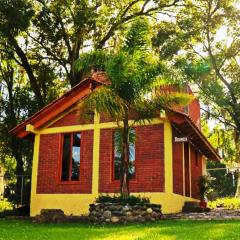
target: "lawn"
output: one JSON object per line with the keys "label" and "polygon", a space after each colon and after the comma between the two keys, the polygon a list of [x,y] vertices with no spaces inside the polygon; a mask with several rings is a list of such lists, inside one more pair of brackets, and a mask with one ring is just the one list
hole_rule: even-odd
{"label": "lawn", "polygon": [[188,220],[168,221],[161,221],[157,223],[121,226],[120,225],[108,226],[94,226],[90,225],[73,223],[71,224],[38,224],[25,221],[8,221],[0,220],[0,240],[76,240],[83,240],[87,239],[96,240],[100,239],[109,240],[143,240],[147,239],[152,240],[173,240],[177,239],[184,240],[199,239],[203,240],[205,239],[209,240],[216,239],[240,239],[240,221],[192,221]]}

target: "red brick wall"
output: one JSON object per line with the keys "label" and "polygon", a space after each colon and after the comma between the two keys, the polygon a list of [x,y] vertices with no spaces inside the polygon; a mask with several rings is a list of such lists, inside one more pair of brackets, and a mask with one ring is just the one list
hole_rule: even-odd
{"label": "red brick wall", "polygon": [[192,197],[198,199],[199,199],[198,181],[199,178],[202,174],[202,153],[201,155],[198,151],[197,157],[198,155],[198,161],[196,161],[196,156],[195,149],[191,144],[190,151],[191,169],[191,183]]}
{"label": "red brick wall", "polygon": [[196,99],[195,99],[190,103],[189,108],[189,115],[192,119],[195,124],[200,128],[200,105],[198,100]]}
{"label": "red brick wall", "polygon": [[174,142],[174,138],[175,136],[173,133],[173,192],[177,194],[183,195],[183,143],[179,142]]}
{"label": "red brick wall", "polygon": [[[135,129],[136,135],[136,143],[135,141],[136,150],[135,157],[136,175],[135,179],[130,180],[130,192],[160,192],[164,191],[164,156],[163,133],[163,124],[160,125],[156,125],[136,127]],[[119,192],[120,186],[119,181],[113,180],[113,130],[109,129],[101,129],[100,144],[100,174],[99,191],[102,193],[115,193]]]}
{"label": "red brick wall", "polygon": [[50,127],[54,127],[69,126],[73,125],[86,124],[93,123],[93,121],[87,120],[83,118],[81,120],[78,113],[76,110],[74,110],[63,117],[51,125]]}
{"label": "red brick wall", "polygon": [[60,157],[61,134],[51,134],[41,135],[40,140],[40,146],[39,159],[38,170],[37,189],[37,193],[91,193],[92,187],[92,170],[93,148],[93,131],[82,131],[81,139],[81,149],[80,172],[80,181],[76,182],[60,183],[60,174],[61,164]]}

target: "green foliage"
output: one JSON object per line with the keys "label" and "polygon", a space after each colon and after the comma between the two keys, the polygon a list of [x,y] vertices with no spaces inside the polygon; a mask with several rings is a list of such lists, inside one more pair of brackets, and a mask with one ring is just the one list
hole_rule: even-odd
{"label": "green foliage", "polygon": [[[179,73],[185,81],[191,81],[195,86],[198,91],[201,100],[204,104],[203,106],[205,114],[206,120],[216,120],[219,124],[210,134],[210,139],[220,151],[225,161],[229,165],[235,162],[239,162],[240,157],[240,81],[239,54],[240,40],[239,33],[240,29],[239,12],[239,1],[225,0],[219,1],[211,0],[205,1],[187,1],[186,6],[176,11],[176,24],[164,22],[159,24],[159,30],[154,39],[155,47],[156,45],[161,59],[165,59],[172,67],[177,69]],[[240,186],[238,186],[237,194],[240,194]]]}
{"label": "green foliage", "polygon": [[[208,200],[214,200],[218,198],[233,197],[234,197],[236,191],[237,181],[237,173],[235,172],[231,173],[226,170],[227,169],[224,169],[220,170],[213,170],[209,171],[209,175],[211,179],[210,183],[212,191],[207,195]],[[207,164],[207,169],[222,168],[226,168],[227,166],[226,164],[218,162],[212,162],[208,161]]]}
{"label": "green foliage", "polygon": [[[129,173],[129,160],[127,159],[129,155],[129,125],[128,121],[131,113],[135,115],[135,120],[144,124],[146,120],[149,120],[157,115],[161,110],[169,110],[172,108],[182,106],[188,103],[192,100],[192,95],[176,92],[165,92],[161,88],[163,85],[159,78],[163,71],[162,65],[147,48],[147,41],[145,41],[148,29],[145,22],[138,21],[137,24],[133,23],[130,29],[123,47],[116,53],[104,55],[98,53],[83,56],[88,61],[89,68],[81,57],[76,66],[81,70],[87,72],[87,66],[89,71],[99,66],[99,61],[101,64],[101,70],[105,70],[106,76],[111,83],[110,85],[104,85],[99,88],[94,89],[83,101],[80,105],[80,115],[95,111],[98,113],[105,113],[116,121],[121,129],[122,139],[122,146],[121,155],[123,156],[122,161],[121,187],[121,192],[123,195],[123,186],[127,188],[126,195],[129,195],[128,177],[123,178]],[[100,61],[93,58],[100,55]],[[88,60],[93,60],[92,65]],[[124,122],[121,127],[120,121]],[[141,44],[146,43],[144,47]]]}
{"label": "green foliage", "polygon": [[97,203],[112,203],[127,204],[132,205],[148,203],[150,202],[149,198],[145,197],[131,195],[127,198],[123,198],[123,196],[121,195],[112,195],[114,196],[106,195],[101,195],[97,197],[96,200]]}
{"label": "green foliage", "polygon": [[[79,70],[86,73],[93,69],[105,70],[107,77],[111,81],[111,85],[102,87],[99,89],[95,89],[84,101],[82,105],[82,109],[87,108],[91,110],[96,109],[98,113],[102,112],[106,113],[117,121],[122,120],[127,111],[131,109],[136,112],[137,119],[140,120],[153,117],[156,111],[160,111],[163,109],[173,108],[180,105],[185,105],[191,101],[192,97],[188,94],[168,92],[161,91],[164,82],[159,82],[159,76],[166,73],[164,66],[158,61],[156,59],[153,54],[148,51],[147,47],[142,48],[143,41],[147,44],[145,40],[145,35],[147,35],[147,31],[146,22],[141,21],[136,23],[133,23],[129,31],[132,34],[129,34],[122,48],[118,53],[112,54],[105,54],[101,51],[93,52],[89,54],[85,54],[77,61],[76,65]],[[140,27],[142,23],[144,27]]]}
{"label": "green foliage", "polygon": [[198,181],[199,195],[201,200],[204,201],[206,200],[207,195],[211,190],[211,188],[209,176],[200,176]]}
{"label": "green foliage", "polygon": [[0,32],[3,36],[8,37],[9,35],[14,36],[18,35],[19,31],[23,31],[27,29],[30,25],[30,21],[34,14],[30,1],[22,0],[1,0],[0,9]]}
{"label": "green foliage", "polygon": [[220,207],[225,209],[234,210],[240,209],[240,199],[238,198],[220,198],[218,199],[217,199],[213,201],[209,201],[208,203],[208,207],[212,208],[213,209],[219,208]]}
{"label": "green foliage", "polygon": [[89,53],[85,53],[81,55],[79,59],[75,62],[75,67],[81,75],[81,76],[85,77],[86,76],[92,71],[104,71],[105,69],[105,64],[108,59],[108,54],[102,50],[97,50]]}
{"label": "green foliage", "polygon": [[2,212],[6,210],[12,210],[14,206],[12,205],[14,204],[10,203],[7,199],[3,199],[1,200],[0,201],[0,212]]}
{"label": "green foliage", "polygon": [[149,46],[151,45],[150,36],[150,34],[146,34],[149,32],[150,28],[149,23],[145,20],[147,19],[140,19],[132,23],[130,30],[127,32],[126,37],[125,44],[123,48],[131,54],[132,54],[137,51],[141,51],[142,52],[148,50],[149,50]]}

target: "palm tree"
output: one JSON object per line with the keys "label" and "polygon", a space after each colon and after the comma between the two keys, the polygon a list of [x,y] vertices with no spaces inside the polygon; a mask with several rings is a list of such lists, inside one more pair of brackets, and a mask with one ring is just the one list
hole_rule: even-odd
{"label": "palm tree", "polygon": [[86,74],[93,70],[105,71],[106,74],[111,83],[110,85],[105,85],[95,89],[85,98],[80,107],[82,112],[96,111],[98,113],[105,113],[118,123],[122,143],[121,166],[120,182],[121,184],[120,191],[123,198],[127,198],[129,194],[129,139],[131,126],[129,124],[129,118],[130,114],[134,113],[134,121],[139,122],[143,124],[147,121],[156,116],[160,111],[186,105],[191,101],[192,96],[178,92],[168,91],[162,91],[161,87],[166,84],[163,80],[165,73],[164,65],[160,63],[156,57],[154,57],[149,47],[149,41],[147,32],[148,28],[146,21],[139,21],[133,24],[127,35],[126,40],[122,48],[116,53],[105,53],[102,51],[97,51],[83,55],[78,61],[76,66],[81,72]]}

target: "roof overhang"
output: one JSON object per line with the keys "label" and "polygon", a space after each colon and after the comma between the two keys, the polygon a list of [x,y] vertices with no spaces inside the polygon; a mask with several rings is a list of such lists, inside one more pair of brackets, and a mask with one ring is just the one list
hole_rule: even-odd
{"label": "roof overhang", "polygon": [[205,156],[209,159],[214,161],[218,161],[222,160],[218,153],[196,125],[188,115],[184,113],[177,111],[172,110],[168,115],[168,117],[171,122],[173,127],[182,135],[188,138],[189,142],[190,142]]}
{"label": "roof overhang", "polygon": [[74,87],[59,98],[55,100],[27,119],[9,131],[9,133],[16,136],[20,138],[24,138],[32,134],[37,130],[43,127],[50,121],[56,117],[64,111],[68,109],[89,94],[93,89],[102,85],[103,84],[108,86],[109,82],[106,78],[106,75],[102,72],[94,72],[91,76],[86,78]]}

